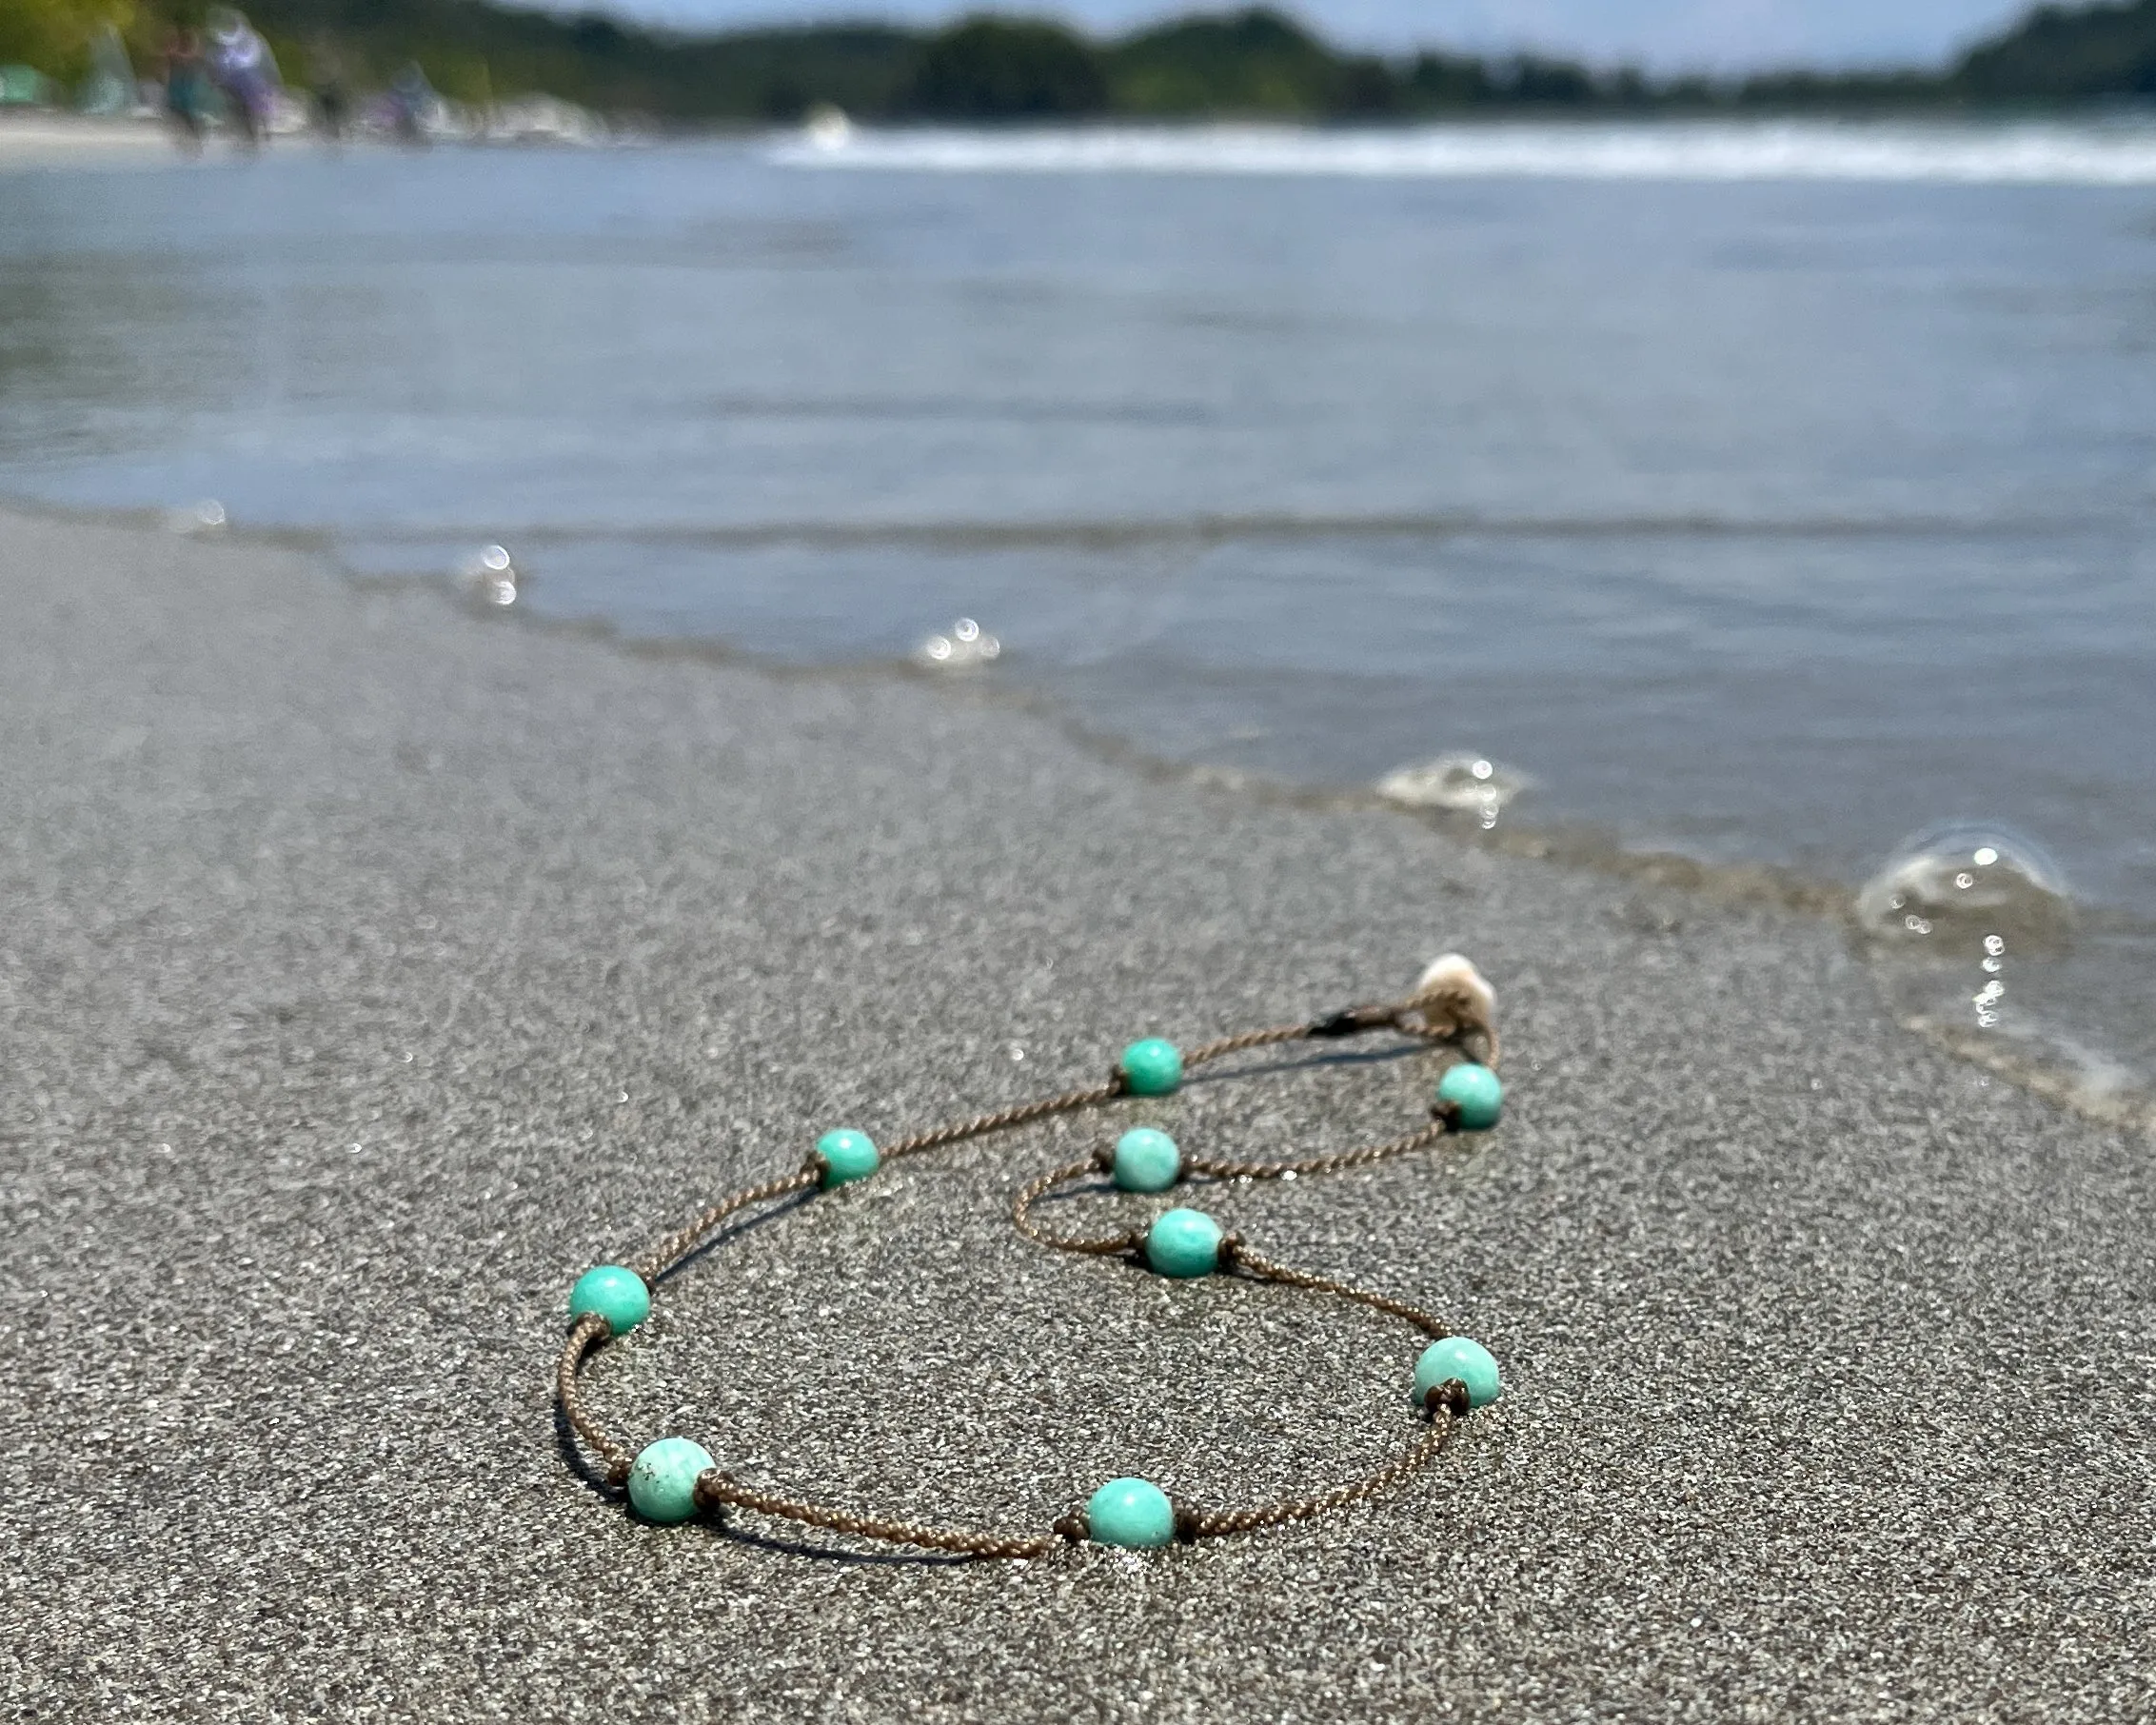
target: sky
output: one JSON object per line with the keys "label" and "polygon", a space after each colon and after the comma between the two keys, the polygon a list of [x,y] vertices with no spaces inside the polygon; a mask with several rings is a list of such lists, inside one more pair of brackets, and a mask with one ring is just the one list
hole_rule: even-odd
{"label": "sky", "polygon": [[[1799,64],[1826,66],[1932,63],[2022,13],[2028,0],[1298,0],[1285,5],[1336,42],[1390,50],[1422,44],[1501,51],[1530,47],[1604,64],[1632,62],[1656,69],[1746,69]],[[610,9],[647,19],[704,27],[857,16],[921,20],[976,9],[1050,13],[1096,30],[1119,30],[1179,10],[1225,10],[1240,0],[610,0]]]}

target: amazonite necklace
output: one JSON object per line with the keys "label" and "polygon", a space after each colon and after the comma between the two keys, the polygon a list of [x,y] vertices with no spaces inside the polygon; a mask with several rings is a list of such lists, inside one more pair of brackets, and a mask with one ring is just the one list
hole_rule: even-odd
{"label": "amazonite necklace", "polygon": [[[1158,1037],[1131,1043],[1103,1082],[919,1133],[880,1148],[861,1130],[827,1130],[797,1169],[722,1198],[628,1265],[603,1264],[583,1274],[570,1294],[571,1327],[557,1368],[557,1400],[572,1433],[643,1520],[663,1525],[741,1509],[872,1540],[981,1557],[1032,1558],[1078,1541],[1142,1550],[1301,1520],[1360,1502],[1396,1487],[1435,1459],[1465,1415],[1499,1398],[1499,1368],[1489,1352],[1424,1310],[1380,1293],[1277,1262],[1196,1207],[1169,1207],[1143,1227],[1092,1234],[1055,1234],[1037,1220],[1034,1206],[1055,1189],[1102,1175],[1121,1192],[1165,1194],[1191,1180],[1281,1180],[1335,1173],[1436,1147],[1454,1134],[1490,1129],[1502,1112],[1493,991],[1469,961],[1452,954],[1432,963],[1406,1000],[1336,1011],[1313,1021],[1243,1033],[1184,1050]],[[1409,1322],[1429,1338],[1413,1368],[1412,1431],[1393,1457],[1374,1471],[1312,1496],[1225,1507],[1186,1501],[1137,1477],[1110,1479],[1043,1530],[999,1532],[915,1523],[737,1481],[699,1442],[675,1435],[638,1444],[612,1435],[586,1407],[579,1373],[600,1346],[629,1335],[649,1316],[654,1294],[733,1217],[814,1195],[832,1195],[873,1176],[886,1163],[1054,1117],[1175,1094],[1193,1069],[1255,1048],[1385,1032],[1424,1041],[1445,1062],[1426,1121],[1398,1139],[1297,1161],[1233,1160],[1185,1155],[1166,1132],[1137,1125],[1092,1155],[1045,1171],[1016,1194],[1012,1219],[1024,1238],[1059,1252],[1130,1259],[1175,1281],[1221,1275],[1345,1299]]]}

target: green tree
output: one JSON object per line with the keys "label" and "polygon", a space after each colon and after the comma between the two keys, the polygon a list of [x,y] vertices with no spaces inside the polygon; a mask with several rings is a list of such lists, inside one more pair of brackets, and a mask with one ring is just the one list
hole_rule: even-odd
{"label": "green tree", "polygon": [[133,19],[133,0],[0,0],[0,63],[24,63],[69,86],[89,70],[91,41],[109,26],[125,31]]}
{"label": "green tree", "polygon": [[2100,5],[2075,10],[2043,5],[2010,30],[1970,50],[1956,70],[1956,83],[1977,98],[2055,100],[2125,95],[2156,96],[2156,0],[2138,0],[2137,4]]}
{"label": "green tree", "polygon": [[914,111],[933,117],[970,120],[1041,118],[1097,113],[1107,106],[1107,80],[1098,56],[1089,45],[1065,29],[1050,23],[979,16],[967,19],[931,37],[921,48],[906,103]]}
{"label": "green tree", "polygon": [[1264,116],[1315,116],[1345,111],[1381,111],[1392,105],[1395,88],[1386,69],[1376,62],[1343,62],[1326,45],[1283,14],[1261,8],[1236,13],[1197,16],[1175,20],[1134,35],[1116,49],[1112,67],[1115,106],[1123,112],[1163,115],[1207,113]]}

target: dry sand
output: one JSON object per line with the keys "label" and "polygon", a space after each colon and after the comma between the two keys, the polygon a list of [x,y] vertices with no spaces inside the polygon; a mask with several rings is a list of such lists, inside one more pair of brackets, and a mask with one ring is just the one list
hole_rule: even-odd
{"label": "dry sand", "polygon": [[129,163],[176,154],[168,130],[155,120],[100,119],[60,113],[28,112],[0,114],[0,171],[24,167],[76,166],[105,162]]}
{"label": "dry sand", "polygon": [[[1894,1032],[1831,928],[1780,914],[1721,910],[1456,844],[1403,816],[1288,810],[1110,767],[1036,721],[900,679],[784,678],[461,615],[431,595],[355,591],[296,553],[0,515],[0,1165],[5,1167],[3,1698],[21,1718],[2136,1719],[2156,1709],[2156,1183],[2146,1140],[2070,1120]],[[1502,1358],[1510,1387],[1432,1474],[1396,1497],[1310,1526],[1138,1558],[1086,1548],[1023,1566],[908,1561],[744,1516],[730,1526],[643,1527],[564,1464],[546,1390],[568,1283],[843,1120],[885,1133],[1092,1077],[1133,1034],[1200,1036],[1394,990],[1447,946],[1474,954],[1501,991],[1511,1117],[1469,1152],[1204,1200],[1269,1251],[1434,1303]],[[1403,1435],[1413,1336],[1278,1292],[1042,1256],[1007,1227],[1009,1190],[1078,1135],[1041,1134],[928,1158],[722,1247],[590,1374],[596,1402],[631,1431],[695,1435],[742,1476],[896,1512],[1038,1525],[1113,1472],[1142,1472],[1216,1500],[1357,1473]],[[1358,1142],[1414,1119],[1427,1072],[1411,1057],[1200,1084],[1150,1113],[1195,1143],[1265,1151]]]}

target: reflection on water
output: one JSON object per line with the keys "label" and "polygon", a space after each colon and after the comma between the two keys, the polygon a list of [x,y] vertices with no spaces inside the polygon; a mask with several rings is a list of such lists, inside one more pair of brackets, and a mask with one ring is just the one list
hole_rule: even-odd
{"label": "reflection on water", "polygon": [[[175,508],[213,496],[243,525],[322,529],[358,571],[440,579],[500,539],[515,558],[457,578],[494,609],[607,618],[630,632],[711,636],[796,661],[959,664],[1054,702],[1155,755],[1346,786],[1431,763],[1408,789],[1490,816],[1531,772],[1534,821],[1598,823],[1636,845],[1790,864],[1855,884],[1928,814],[1975,809],[2037,836],[2066,862],[2084,905],[2070,954],[2045,959],[2009,925],[1971,927],[1955,1021],[1991,1034],[2040,1019],[2144,1061],[2156,1050],[2156,846],[2145,812],[2156,803],[2156,194],[2135,186],[2014,184],[2008,133],[1901,139],[1902,181],[1683,183],[1647,159],[1677,133],[1620,137],[1630,177],[1580,180],[1583,133],[1516,128],[1504,148],[1541,152],[1535,178],[1360,157],[1355,171],[1009,171],[987,157],[873,172],[801,171],[753,147],[590,153],[287,156],[240,170],[0,176],[0,487],[69,503]],[[1905,882],[1901,916],[1940,925],[2008,865],[1969,863]],[[2052,161],[2138,161],[2139,132],[2049,128]],[[999,660],[945,623],[992,619]]]}

